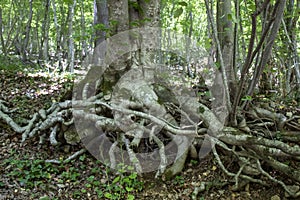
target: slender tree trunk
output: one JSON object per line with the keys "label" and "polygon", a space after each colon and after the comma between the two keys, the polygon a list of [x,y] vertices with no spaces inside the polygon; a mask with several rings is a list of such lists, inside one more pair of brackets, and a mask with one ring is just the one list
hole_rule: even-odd
{"label": "slender tree trunk", "polygon": [[269,35],[266,41],[266,46],[262,54],[262,56],[260,64],[256,66],[254,73],[254,76],[252,80],[248,90],[247,95],[252,96],[255,86],[258,82],[261,75],[268,61],[271,54],[272,48],[278,32],[281,22],[283,14],[286,1],[287,0],[277,0],[275,7],[273,11],[274,21]]}
{"label": "slender tree trunk", "polygon": [[[60,38],[60,40],[59,38],[62,54],[62,59],[67,59],[68,43],[68,37],[69,31],[68,33],[69,15],[70,14],[69,12],[65,10],[64,6],[61,4],[57,4],[60,5],[57,13],[61,13]],[[62,65],[64,71],[66,67],[64,64],[63,67]],[[67,15],[64,14],[67,13]]]}
{"label": "slender tree trunk", "polygon": [[[35,39],[34,39],[36,43],[36,52],[39,58],[39,55],[41,51],[41,47],[42,45],[40,43],[39,28],[39,24],[40,26],[39,22],[39,20],[40,22],[39,17],[37,17],[35,25],[35,32],[34,36],[35,34]],[[38,57],[38,64],[42,64],[41,63],[42,59],[41,61]]]}
{"label": "slender tree trunk", "polygon": [[25,34],[25,38],[22,45],[21,44],[21,48],[22,60],[25,61],[27,60],[27,49],[30,37],[31,26],[33,15],[33,0],[30,0],[29,3],[29,12],[28,21],[26,27]]}
{"label": "slender tree trunk", "polygon": [[187,22],[188,20],[190,21],[190,25],[187,32],[188,32],[188,34],[186,44],[186,51],[185,49],[187,56],[186,55],[187,61],[187,72],[189,76],[190,77],[194,77],[195,73],[190,70],[192,70],[189,64],[191,60],[190,59],[189,51],[190,51],[192,35],[193,33],[193,16],[192,11],[190,11],[187,18]]}
{"label": "slender tree trunk", "polygon": [[94,0],[94,23],[95,27],[97,27],[95,34],[93,38],[93,42],[95,47],[93,54],[93,61],[94,65],[101,66],[104,56],[103,50],[101,49],[100,45],[104,40],[105,42],[106,37],[109,33],[109,19],[108,4],[107,0]]}
{"label": "slender tree trunk", "polygon": [[2,49],[3,54],[5,55],[7,54],[4,40],[3,33],[3,19],[2,12],[2,8],[0,8],[0,37]]}
{"label": "slender tree trunk", "polygon": [[61,66],[61,49],[62,51],[61,42],[61,27],[58,23],[57,12],[55,0],[51,0],[51,1],[53,12],[54,25],[56,32],[56,42],[55,40],[56,46],[55,57],[56,57],[58,61],[58,65]]}
{"label": "slender tree trunk", "polygon": [[73,21],[75,9],[76,4],[76,0],[73,0],[73,3],[69,5],[68,16],[68,55],[69,69],[72,74],[74,72],[74,68],[75,52],[74,47],[73,30]]}
{"label": "slender tree trunk", "polygon": [[81,15],[81,36],[82,34],[81,41],[81,52],[80,59],[82,59],[87,55],[88,51],[88,47],[86,37],[87,36],[86,29],[86,22],[84,12],[85,14],[84,1],[82,0],[81,3],[80,9]]}
{"label": "slender tree trunk", "polygon": [[40,42],[40,44],[41,46],[39,54],[39,58],[42,60],[47,61],[49,60],[49,55],[48,51],[49,47],[49,33],[50,19],[49,12],[50,0],[46,0],[45,9],[44,18],[42,26],[41,44]]}
{"label": "slender tree trunk", "polygon": [[[234,31],[232,23],[233,15],[231,3],[232,3],[231,0],[221,0],[217,1],[217,24],[218,36],[220,43],[223,59],[225,70],[226,72],[230,95],[232,97],[234,97],[236,84],[235,83],[235,76],[234,72],[235,72],[233,64],[234,46]],[[221,63],[218,55],[217,58],[217,63]]]}
{"label": "slender tree trunk", "polygon": [[[300,94],[300,57],[298,53],[297,52],[298,47],[297,42],[297,35],[298,31],[297,27],[297,23],[299,20],[300,0],[294,1],[296,0],[288,0],[287,5],[287,11],[288,15],[287,15],[286,19],[283,19],[283,25],[287,40],[290,52],[292,52],[292,56],[288,56],[287,58],[288,66],[288,72],[286,76],[286,89],[288,94],[290,94],[291,89],[290,84],[291,77],[293,70],[296,77],[296,81],[298,85],[298,91]],[[285,23],[286,20],[286,25]]]}
{"label": "slender tree trunk", "polygon": [[[215,80],[211,90],[212,96],[217,100],[212,104],[216,104],[213,106],[220,107],[225,107],[228,112],[231,112],[231,102],[229,84],[227,72],[226,67],[227,66],[229,61],[230,61],[231,63],[232,59],[228,58],[224,61],[224,56],[231,56],[229,55],[224,55],[223,57],[223,52],[224,52],[228,51],[230,55],[233,52],[230,52],[230,47],[232,40],[230,40],[230,36],[226,37],[225,38],[226,34],[219,36],[218,34],[217,28],[215,24],[212,12],[210,8],[209,0],[205,0],[205,3],[207,11],[210,26],[211,25],[213,36],[217,51],[217,60],[219,64],[220,71],[221,72],[216,74]],[[219,37],[223,40],[224,38],[222,46],[219,38]],[[228,46],[227,48],[222,48],[225,44],[230,46]],[[218,104],[222,103],[222,105],[215,105]],[[218,26],[220,26],[220,21],[219,24]],[[230,31],[228,30],[223,30],[226,31]],[[222,121],[224,120],[226,119],[222,119]],[[225,63],[226,60],[226,64]]]}
{"label": "slender tree trunk", "polygon": [[[3,27],[1,28],[3,39],[3,43],[4,47],[3,47],[6,51],[6,53],[10,53],[8,51],[10,50],[11,46],[16,44],[16,38],[17,38],[19,33],[15,30],[20,30],[21,28],[22,27],[17,28],[16,26],[18,18],[16,17],[17,14],[14,16],[12,16],[14,2],[12,1],[10,4],[9,10],[7,16],[7,17],[1,19],[4,21],[6,21],[6,27],[3,23],[2,25]],[[16,10],[13,10],[16,11],[15,13],[19,12]]]}

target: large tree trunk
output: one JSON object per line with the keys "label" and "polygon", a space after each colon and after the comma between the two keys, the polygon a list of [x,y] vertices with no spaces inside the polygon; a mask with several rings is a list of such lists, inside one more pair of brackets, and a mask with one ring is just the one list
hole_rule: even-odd
{"label": "large tree trunk", "polygon": [[109,15],[110,29],[110,36],[112,36],[123,31],[125,31],[129,29],[129,15],[128,4],[128,0],[111,0],[107,2],[108,4]]}
{"label": "large tree trunk", "polygon": [[[120,110],[113,112],[114,120],[107,123],[115,123],[115,127],[118,129],[117,138],[122,139],[114,141],[112,147],[108,147],[109,143],[105,138],[105,134],[101,134],[98,144],[95,138],[89,140],[84,136],[84,142],[97,159],[110,160],[110,166],[114,168],[123,160],[127,165],[132,165],[139,172],[147,172],[157,169],[157,175],[165,172],[170,177],[180,172],[183,168],[189,149],[193,137],[181,136],[172,135],[172,131],[164,133],[160,132],[163,126],[145,122],[135,122],[132,118],[132,114],[124,115],[124,111],[130,109],[141,109],[145,112],[158,118],[171,122],[176,126],[176,121],[173,116],[169,114],[166,107],[160,102],[156,91],[153,87],[158,78],[159,82],[164,79],[168,80],[171,77],[162,77],[158,67],[154,63],[155,55],[158,51],[160,36],[159,26],[160,14],[160,0],[142,1],[130,1],[129,6],[127,0],[113,0],[107,2],[108,6],[110,27],[109,28],[110,37],[106,40],[96,46],[94,54],[94,59],[96,66],[87,75],[86,80],[96,80],[95,75],[99,74],[103,75],[99,78],[101,84],[95,84],[100,86],[100,91],[104,93],[114,105],[118,105]],[[144,155],[137,152],[146,147],[149,140],[153,140],[158,146],[153,152],[145,152]],[[121,143],[125,145],[128,154],[118,153],[118,149]],[[176,94],[170,94],[162,92],[160,97],[167,99]],[[86,82],[79,93],[85,93],[85,87],[94,85]],[[105,153],[102,151],[95,150],[95,144],[97,149],[110,149],[110,151]],[[180,104],[186,104],[187,100],[182,97]],[[82,114],[78,111],[75,116],[81,118]],[[147,153],[152,155],[157,159],[152,160]],[[166,166],[173,163],[172,167],[166,170]],[[90,99],[85,94],[83,99]],[[128,136],[133,139],[129,143]],[[171,140],[170,144],[164,144],[169,140]],[[139,149],[134,152],[133,147]],[[152,135],[147,137],[143,136],[148,134]],[[97,11],[102,10],[97,6]],[[105,6],[103,0],[101,6]],[[162,138],[164,137],[170,138],[168,140]],[[105,117],[105,112],[101,114]]]}

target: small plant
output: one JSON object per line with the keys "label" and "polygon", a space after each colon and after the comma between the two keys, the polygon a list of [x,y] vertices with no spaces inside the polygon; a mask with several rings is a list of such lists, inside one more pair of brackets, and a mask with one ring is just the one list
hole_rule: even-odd
{"label": "small plant", "polygon": [[[117,174],[112,172],[109,168],[105,169],[100,166],[102,166],[100,162],[96,161],[92,168],[85,164],[91,160],[86,154],[80,156],[77,160],[73,160],[67,163],[62,163],[58,165],[46,162],[40,159],[34,158],[30,155],[25,154],[21,155],[12,150],[10,153],[10,158],[4,159],[2,163],[0,163],[0,168],[7,169],[3,175],[11,180],[16,180],[21,187],[26,190],[30,190],[34,188],[38,188],[45,192],[49,190],[48,185],[53,184],[54,180],[57,184],[70,186],[73,189],[69,191],[74,199],[84,199],[89,194],[96,195],[98,199],[126,199],[131,200],[135,199],[134,193],[143,190],[143,183],[138,180],[138,176],[136,172],[133,172],[133,168],[121,164],[118,171],[117,169]],[[5,187],[4,182],[0,182],[0,188]],[[39,194],[35,195],[31,197],[35,199],[39,198]],[[45,196],[40,198],[46,199],[51,197]]]}
{"label": "small plant", "polygon": [[[136,172],[131,172],[129,175],[127,171],[133,171],[132,167],[128,166],[120,165],[118,172],[119,174],[109,183],[105,189],[104,196],[105,197],[109,199],[124,199],[131,200],[135,199],[135,197],[132,193],[143,190],[143,183],[138,180],[138,176]],[[108,179],[108,175],[107,173],[107,177]]]}
{"label": "small plant", "polygon": [[56,169],[52,167],[52,164],[48,163],[46,163],[42,160],[37,159],[35,160],[31,160],[27,159],[23,160],[13,159],[6,159],[5,161],[4,159],[4,164],[10,164],[12,170],[8,173],[6,175],[15,179],[17,179],[20,185],[26,188],[31,188],[35,186],[43,184],[44,182],[45,181],[51,178],[51,173],[56,172]]}
{"label": "small plant", "polygon": [[61,177],[66,180],[69,181],[73,181],[73,182],[77,180],[79,176],[80,178],[81,174],[78,168],[72,167],[69,168],[69,169],[63,172],[62,171]]}
{"label": "small plant", "polygon": [[177,175],[174,180],[174,182],[176,185],[180,185],[180,186],[184,185],[185,182],[183,177],[181,176],[179,176]]}
{"label": "small plant", "polygon": [[198,161],[196,160],[191,160],[190,163],[195,166],[196,165],[198,164]]}
{"label": "small plant", "polygon": [[240,100],[245,101],[252,101],[253,100],[251,96],[247,95],[245,96]]}
{"label": "small plant", "polygon": [[13,56],[1,55],[0,56],[0,70],[18,71],[22,71],[24,70],[24,66],[27,66],[21,62],[19,58]]}

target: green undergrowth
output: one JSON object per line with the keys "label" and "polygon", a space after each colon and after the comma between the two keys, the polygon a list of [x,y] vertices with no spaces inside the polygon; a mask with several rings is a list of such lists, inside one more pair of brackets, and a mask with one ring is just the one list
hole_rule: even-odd
{"label": "green undergrowth", "polygon": [[13,71],[21,71],[28,67],[33,68],[37,68],[38,66],[31,63],[25,63],[21,61],[21,59],[16,56],[8,56],[0,55],[0,70]]}
{"label": "green undergrowth", "polygon": [[[144,188],[143,183],[139,179],[138,175],[134,172],[128,173],[126,166],[122,167],[117,173],[113,172],[98,161],[94,160],[90,155],[84,154],[76,159],[64,164],[55,164],[47,162],[39,158],[35,158],[31,155],[27,154],[21,156],[12,150],[11,155],[0,164],[0,169],[6,169],[0,173],[2,173],[2,179],[0,179],[0,190],[7,188],[7,183],[11,185],[18,185],[16,188],[20,187],[23,191],[38,191],[31,194],[31,198],[50,199],[60,199],[63,197],[58,197],[57,190],[66,197],[74,199],[87,199],[87,197],[94,197],[91,199],[135,199],[135,194]],[[67,193],[63,194],[64,189]],[[41,195],[43,194],[50,194],[48,195]]]}

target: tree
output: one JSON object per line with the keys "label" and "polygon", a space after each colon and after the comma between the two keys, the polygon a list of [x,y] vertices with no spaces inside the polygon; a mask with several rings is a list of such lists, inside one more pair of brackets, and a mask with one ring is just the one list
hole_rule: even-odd
{"label": "tree", "polygon": [[42,25],[42,35],[45,35],[41,39],[40,45],[41,44],[39,52],[39,59],[42,60],[48,61],[49,59],[49,35],[50,19],[49,15],[50,5],[50,0],[47,0],[45,3],[45,10],[44,19]]}
{"label": "tree", "polygon": [[95,0],[94,3],[94,22],[96,27],[99,26],[99,27],[96,31],[95,47],[96,46],[98,45],[105,40],[106,36],[106,31],[104,31],[108,29],[109,18],[108,20],[108,14],[107,1],[105,0]]}
{"label": "tree", "polygon": [[221,54],[217,54],[217,63],[220,63],[221,56],[223,57],[223,65],[225,66],[220,66],[225,68],[223,74],[227,76],[227,80],[228,88],[232,97],[235,93],[235,72],[233,64],[233,60],[234,40],[233,35],[234,37],[233,22],[233,16],[232,5],[231,7],[232,1],[230,0],[219,0],[221,1],[217,1],[217,23],[218,39],[220,43],[220,50]]}

